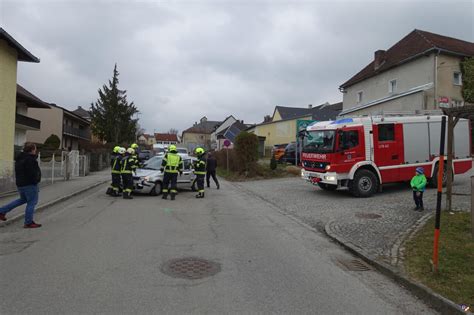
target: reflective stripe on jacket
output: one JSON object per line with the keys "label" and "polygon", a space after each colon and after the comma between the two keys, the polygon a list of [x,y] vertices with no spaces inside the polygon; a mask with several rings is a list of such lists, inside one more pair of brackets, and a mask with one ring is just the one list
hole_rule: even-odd
{"label": "reflective stripe on jacket", "polygon": [[121,168],[121,174],[132,174],[133,170],[134,172],[136,168],[136,161],[133,156],[126,156],[126,157],[122,159]]}
{"label": "reflective stripe on jacket", "polygon": [[183,167],[182,157],[175,153],[167,153],[164,157],[162,163],[163,168],[164,166],[164,171],[168,173],[178,173]]}
{"label": "reflective stripe on jacket", "polygon": [[206,173],[206,162],[204,159],[200,158],[198,160],[194,162],[194,174],[199,175],[205,175]]}
{"label": "reflective stripe on jacket", "polygon": [[114,155],[111,160],[111,164],[112,174],[120,174],[121,172],[121,156],[119,155]]}

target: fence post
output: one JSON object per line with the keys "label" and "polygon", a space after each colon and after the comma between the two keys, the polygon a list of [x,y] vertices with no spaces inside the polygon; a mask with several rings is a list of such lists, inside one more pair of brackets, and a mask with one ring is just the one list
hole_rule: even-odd
{"label": "fence post", "polygon": [[54,179],[55,163],[55,155],[53,152],[52,159],[52,170],[51,183],[54,184]]}
{"label": "fence post", "polygon": [[67,182],[70,178],[70,173],[69,175],[70,170],[69,159],[69,155],[67,152],[65,155],[65,179]]}
{"label": "fence post", "polygon": [[471,235],[474,240],[474,176],[471,176]]}

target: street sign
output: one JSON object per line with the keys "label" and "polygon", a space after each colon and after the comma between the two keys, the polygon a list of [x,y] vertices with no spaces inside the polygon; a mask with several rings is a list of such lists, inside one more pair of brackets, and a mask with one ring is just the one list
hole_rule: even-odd
{"label": "street sign", "polygon": [[227,139],[224,141],[224,145],[225,147],[229,147],[231,145],[231,141]]}
{"label": "street sign", "polygon": [[450,107],[449,100],[449,98],[447,97],[439,97],[438,103],[440,108],[446,108]]}
{"label": "street sign", "polygon": [[298,136],[300,131],[306,130],[307,127],[311,124],[317,121],[313,120],[297,120],[296,123],[296,135]]}

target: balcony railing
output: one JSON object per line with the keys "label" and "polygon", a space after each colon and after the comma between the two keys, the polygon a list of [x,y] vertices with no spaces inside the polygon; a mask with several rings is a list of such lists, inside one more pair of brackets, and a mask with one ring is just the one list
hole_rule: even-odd
{"label": "balcony railing", "polygon": [[90,140],[91,137],[90,132],[89,130],[79,129],[80,128],[75,128],[71,126],[64,125],[63,128],[63,133],[70,136],[81,138],[86,140]]}
{"label": "balcony railing", "polygon": [[16,113],[15,122],[17,126],[24,129],[33,130],[40,130],[41,125],[41,121],[32,118]]}

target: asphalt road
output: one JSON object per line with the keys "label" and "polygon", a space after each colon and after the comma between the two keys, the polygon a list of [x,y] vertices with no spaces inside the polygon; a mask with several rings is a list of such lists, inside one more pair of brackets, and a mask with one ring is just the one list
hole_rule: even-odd
{"label": "asphalt road", "polygon": [[[209,190],[205,199],[197,200],[191,192],[181,192],[175,201],[163,201],[158,197],[138,196],[132,201],[110,198],[104,194],[105,187],[87,195],[74,198],[66,205],[59,205],[38,215],[37,221],[44,224],[43,229],[25,230],[17,223],[0,230],[0,314],[84,314],[204,313],[221,314],[225,313],[346,314],[430,314],[434,312],[404,289],[373,270],[363,271],[349,271],[341,265],[340,261],[356,259],[320,233],[284,214],[271,204],[232,184],[223,181],[221,190]],[[161,272],[161,265],[172,259],[191,256],[203,258],[221,264],[221,271],[213,276],[198,280],[188,280],[171,277]]]}

